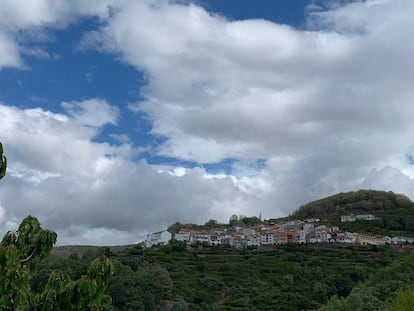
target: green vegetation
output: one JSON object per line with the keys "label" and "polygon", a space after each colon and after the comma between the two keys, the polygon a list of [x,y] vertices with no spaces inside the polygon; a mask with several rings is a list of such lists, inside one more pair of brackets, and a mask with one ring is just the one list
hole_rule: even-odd
{"label": "green vegetation", "polygon": [[[56,232],[41,228],[39,221],[34,216],[28,216],[22,222],[17,231],[8,231],[4,236],[0,244],[0,310],[30,310],[49,311],[66,310],[70,311],[89,310],[106,310],[111,300],[110,296],[105,294],[108,284],[109,278],[113,273],[113,264],[107,257],[102,256],[92,261],[86,274],[75,281],[71,280],[68,274],[54,269],[41,287],[37,287],[37,291],[33,290],[31,284],[41,272],[38,268],[40,263],[49,255],[57,238]],[[3,149],[0,142],[0,178],[5,176],[7,162],[3,154]]]}
{"label": "green vegetation", "polygon": [[[338,226],[342,229],[348,231],[364,232],[395,236],[397,235],[414,236],[414,203],[404,195],[391,192],[368,190],[360,190],[355,192],[341,193],[319,200],[309,203],[299,208],[296,212],[292,214],[291,219],[296,219],[319,218]],[[370,221],[340,222],[340,215],[349,215],[351,214],[372,214],[380,218],[375,221]]]}
{"label": "green vegetation", "polygon": [[5,176],[6,172],[7,164],[7,160],[5,156],[3,154],[3,147],[1,143],[0,144],[0,179],[1,179]]}
{"label": "green vegetation", "polygon": [[414,289],[410,288],[399,292],[396,296],[392,302],[386,309],[386,311],[411,311],[414,305]]}
{"label": "green vegetation", "polygon": [[[9,310],[175,310],[318,310],[322,311],[373,310],[396,311],[411,310],[414,303],[414,257],[409,246],[395,250],[390,246],[352,246],[324,244],[310,245],[287,244],[267,251],[247,250],[236,250],[225,247],[211,247],[206,244],[199,244],[189,247],[184,243],[173,240],[166,246],[143,249],[138,246],[126,249],[120,248],[116,254],[114,248],[78,247],[82,257],[76,252],[65,258],[49,255],[58,236],[52,231],[43,229],[36,218],[28,216],[21,224],[16,232],[10,231],[6,233],[0,245],[0,310]],[[319,218],[350,231],[399,234],[414,233],[414,204],[404,196],[388,192],[360,190],[356,192],[344,193],[310,203],[302,207],[289,218],[294,219]],[[219,224],[211,218],[204,226],[176,223],[169,228],[171,232],[176,232],[182,228],[197,230],[216,228],[227,228],[232,225],[251,226],[262,223],[257,217],[231,217],[229,224]],[[349,223],[340,223],[340,215],[359,214],[373,214],[381,218],[377,221],[357,221]],[[0,143],[0,179],[5,175],[7,163]]]}
{"label": "green vegetation", "polygon": [[334,311],[374,310],[385,310],[389,311],[394,310],[412,310],[414,303],[414,293],[413,289],[414,283],[414,254],[396,260],[393,264],[372,275],[368,280],[360,284],[353,289],[348,297],[342,298],[335,296],[324,306],[320,308],[320,311]]}
{"label": "green vegetation", "polygon": [[6,233],[0,245],[0,306],[2,310],[40,310],[44,311],[55,310],[102,310],[110,303],[111,299],[105,292],[108,285],[109,276],[114,272],[111,261],[103,256],[92,261],[86,274],[74,282],[67,273],[55,270],[50,273],[43,287],[39,287],[37,292],[32,290],[31,283],[33,276],[38,274],[38,267],[40,262],[49,255],[58,235],[52,231],[42,228],[36,218],[29,216],[24,219],[16,232],[10,231]]}
{"label": "green vegetation", "polygon": [[156,248],[144,249],[138,247],[127,249],[115,254],[104,248],[97,249],[84,254],[82,258],[74,254],[65,259],[53,257],[43,264],[32,281],[32,288],[42,288],[50,271],[54,269],[62,270],[75,279],[84,272],[91,257],[104,254],[109,255],[115,266],[115,274],[111,279],[106,293],[112,297],[112,310],[155,310],[169,307],[174,310],[289,310],[316,309],[328,302],[332,296],[346,297],[355,286],[390,264],[397,258],[405,257],[404,253],[394,252],[388,247],[339,246],[325,245],[314,246],[293,244],[278,247],[275,251],[257,252],[246,250],[237,252],[226,248],[202,248],[198,246],[188,250],[183,242],[173,241],[168,245]]}

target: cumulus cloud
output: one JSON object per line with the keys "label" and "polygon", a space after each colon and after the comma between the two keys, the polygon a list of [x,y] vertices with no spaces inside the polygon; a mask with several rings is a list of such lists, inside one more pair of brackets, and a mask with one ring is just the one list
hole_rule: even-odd
{"label": "cumulus cloud", "polygon": [[104,143],[93,142],[92,138],[99,129],[88,126],[64,114],[58,114],[39,109],[22,109],[2,104],[0,110],[2,141],[10,163],[7,177],[2,182],[0,190],[1,220],[7,219],[11,226],[30,213],[36,215],[44,225],[58,231],[60,244],[73,243],[105,244],[124,243],[134,243],[144,238],[147,231],[164,229],[168,225],[177,221],[186,222],[203,222],[213,217],[226,222],[228,216],[237,211],[239,202],[249,201],[248,196],[239,184],[244,182],[230,177],[214,178],[201,168],[186,169],[180,174],[171,174],[169,170],[160,171],[157,167],[153,167],[143,160],[137,163],[130,160],[122,145],[117,147]]}
{"label": "cumulus cloud", "polygon": [[386,190],[404,193],[406,195],[411,198],[414,198],[414,179],[401,172],[400,170],[390,167],[385,167],[379,170],[374,168],[370,173],[364,180],[362,184],[363,187],[369,189],[377,189]]}
{"label": "cumulus cloud", "polygon": [[18,67],[21,65],[21,61],[18,49],[18,45],[14,41],[10,39],[8,35],[0,31],[0,47],[3,52],[1,53],[0,58],[0,70],[4,67]]}
{"label": "cumulus cloud", "polygon": [[2,52],[0,56],[0,69],[7,67],[14,67],[21,68],[25,66],[22,55],[46,58],[55,58],[59,55],[50,54],[36,46],[32,46],[32,43],[51,39],[50,35],[46,34],[47,29],[62,29],[77,21],[79,17],[92,16],[100,18],[106,18],[110,13],[110,7],[116,0],[108,0],[91,3],[93,2],[78,0],[63,0],[59,1],[49,0],[35,0],[31,1],[17,0],[12,1],[0,1],[0,48]]}
{"label": "cumulus cloud", "polygon": [[[407,1],[373,1],[337,2],[327,10],[319,10],[309,13],[308,30],[304,31],[262,20],[231,21],[210,13],[198,6],[159,1],[154,6],[146,2],[124,1],[99,30],[86,34],[83,44],[118,56],[126,63],[148,74],[148,84],[142,91],[148,99],[132,107],[134,111],[147,113],[153,121],[152,133],[166,137],[165,142],[158,147],[158,154],[200,162],[217,162],[227,158],[233,158],[250,161],[258,159],[291,158],[297,162],[287,176],[303,176],[304,184],[297,184],[300,191],[305,193],[313,189],[311,197],[339,189],[359,185],[372,168],[387,166],[411,151],[413,146],[409,138],[413,130],[413,97],[411,89],[414,79],[411,57],[414,47],[410,38],[413,21],[410,15],[414,4]],[[408,161],[397,161],[397,169],[412,172]],[[266,166],[269,174],[279,176],[280,167]]]}
{"label": "cumulus cloud", "polygon": [[[410,15],[414,8],[414,2],[402,0],[335,1],[336,6],[310,8],[307,31],[263,20],[231,20],[208,12],[200,6],[164,0],[134,0],[104,1],[92,5],[83,1],[63,1],[52,4],[45,0],[32,1],[32,10],[26,10],[23,4],[0,4],[0,12],[15,12],[16,18],[11,22],[17,30],[40,27],[67,27],[80,16],[97,16],[102,22],[98,28],[84,35],[80,49],[92,48],[112,55],[146,75],[147,85],[141,89],[142,101],[129,107],[133,111],[146,114],[152,122],[151,134],[165,138],[155,148],[158,155],[206,164],[233,158],[234,164],[229,173],[214,175],[201,168],[152,167],[145,161],[135,163],[131,159],[136,152],[126,137],[112,135],[124,143],[119,146],[92,141],[103,125],[119,123],[119,111],[104,100],[69,101],[63,104],[66,113],[58,114],[41,109],[22,109],[5,105],[0,105],[0,131],[10,159],[10,173],[0,190],[1,202],[10,225],[32,210],[47,224],[57,228],[66,242],[101,242],[98,236],[133,242],[147,230],[158,230],[175,221],[202,222],[209,218],[224,220],[231,214],[258,214],[261,210],[265,217],[284,216],[306,201],[341,191],[370,188],[402,192],[413,198],[414,169],[409,159],[414,153],[412,140],[414,112],[412,86],[414,82],[412,27],[414,22]],[[0,48],[9,52],[0,56],[0,66],[22,66],[22,42],[14,40],[16,35],[5,17],[0,19]]]}
{"label": "cumulus cloud", "polygon": [[111,124],[116,125],[119,117],[119,110],[117,107],[109,105],[105,100],[99,99],[88,99],[90,100],[80,101],[63,102],[62,107],[66,110],[69,115],[73,117],[74,121],[82,125],[90,126],[98,128],[106,124]]}
{"label": "cumulus cloud", "polygon": [[[158,1],[156,7],[144,2],[125,1],[101,29],[86,36],[85,43],[99,43],[99,49],[120,55],[123,61],[148,74],[148,84],[143,91],[149,100],[136,105],[134,109],[148,114],[153,121],[152,133],[166,137],[165,143],[158,148],[159,154],[202,162],[216,162],[226,158],[254,159],[275,156],[312,154],[321,147],[344,148],[349,147],[347,158],[357,143],[364,150],[381,140],[391,141],[396,133],[406,135],[411,131],[412,99],[410,90],[413,80],[410,57],[414,48],[408,39],[411,19],[405,18],[401,24],[398,11],[409,12],[412,5],[404,1],[358,2],[329,11],[311,14],[312,25],[319,24],[319,30],[299,31],[286,26],[260,20],[231,21],[210,14],[199,6],[172,4],[166,1]],[[398,147],[399,152],[409,147],[405,139]]]}

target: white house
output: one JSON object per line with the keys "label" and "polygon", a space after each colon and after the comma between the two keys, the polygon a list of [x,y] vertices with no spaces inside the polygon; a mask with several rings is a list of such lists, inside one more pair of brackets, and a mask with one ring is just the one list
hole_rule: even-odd
{"label": "white house", "polygon": [[367,215],[356,215],[356,217],[359,221],[360,220],[372,221],[377,219],[375,215],[369,214],[365,214]]}
{"label": "white house", "polygon": [[210,235],[206,233],[196,233],[192,234],[190,239],[190,243],[194,243],[198,242],[202,243],[203,242],[209,243],[209,239]]}
{"label": "white house", "polygon": [[256,247],[260,246],[261,241],[261,237],[260,236],[252,235],[250,236],[248,236],[247,239],[248,246],[251,246]]}
{"label": "white house", "polygon": [[385,241],[382,236],[374,235],[359,234],[357,238],[357,242],[362,245],[384,245],[385,243]]}
{"label": "white house", "polygon": [[273,245],[274,243],[274,237],[272,232],[263,232],[261,235],[261,245]]}
{"label": "white house", "polygon": [[338,232],[336,238],[336,242],[341,243],[356,243],[357,241],[357,237],[354,233],[348,232]]}
{"label": "white house", "polygon": [[174,234],[174,239],[178,241],[182,241],[187,242],[190,240],[191,232],[190,230],[186,229],[181,229],[180,231]]}
{"label": "white house", "polygon": [[407,237],[398,236],[394,237],[390,239],[392,244],[400,244],[413,243],[413,238]]}
{"label": "white house", "polygon": [[307,223],[303,224],[303,230],[307,230],[312,229],[316,226],[315,225],[314,223]]}
{"label": "white house", "polygon": [[329,234],[326,226],[325,225],[321,225],[313,230],[314,231],[311,231],[309,242],[312,243],[317,243],[328,242],[331,238],[331,234]]}
{"label": "white house", "polygon": [[148,248],[153,246],[154,245],[164,245],[168,243],[171,239],[172,236],[170,232],[166,231],[162,231],[158,232],[147,235],[147,238],[145,242],[145,246],[148,247]]}
{"label": "white house", "polygon": [[356,216],[354,215],[342,215],[341,218],[341,222],[352,222],[356,220]]}
{"label": "white house", "polygon": [[307,243],[308,230],[300,230],[299,233],[299,238],[298,242],[299,244],[303,244]]}
{"label": "white house", "polygon": [[229,243],[230,247],[240,249],[240,248],[244,248],[248,246],[248,240],[245,236],[241,235],[232,235],[229,239]]}
{"label": "white house", "polygon": [[245,235],[255,235],[256,233],[256,232],[253,228],[247,227],[243,227],[239,229],[238,232],[240,232],[244,234]]}
{"label": "white house", "polygon": [[213,245],[211,246],[217,245],[221,245],[222,243],[222,236],[216,235],[209,235],[208,240],[209,245]]}
{"label": "white house", "polygon": [[356,215],[352,214],[350,215],[345,215],[341,216],[341,222],[352,222],[356,220],[361,220],[372,221],[377,219],[375,215],[369,214],[364,214]]}

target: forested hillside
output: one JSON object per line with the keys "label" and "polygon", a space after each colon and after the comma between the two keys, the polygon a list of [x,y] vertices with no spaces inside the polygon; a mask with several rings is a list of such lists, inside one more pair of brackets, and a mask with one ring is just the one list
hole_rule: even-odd
{"label": "forested hillside", "polygon": [[[112,298],[111,310],[339,310],[399,310],[396,306],[406,303],[414,293],[410,288],[414,285],[414,256],[411,245],[365,246],[337,244],[288,244],[266,249],[246,249],[236,250],[224,245],[215,247],[204,244],[189,245],[173,240],[167,245],[144,249],[139,246],[124,248],[67,247],[54,251],[55,255],[42,264],[31,280],[33,290],[43,288],[51,271],[56,269],[63,270],[75,279],[84,274],[91,259],[103,254],[111,258],[115,267],[115,272],[106,291]],[[307,204],[290,217],[295,219],[320,218],[328,222],[340,222],[339,216],[350,214],[375,214],[379,220],[340,223],[341,229],[346,226],[372,232],[385,231],[393,235],[410,232],[409,224],[414,214],[413,203],[405,197],[391,192],[369,191],[358,191],[334,196]],[[396,229],[388,223],[393,219],[405,227]],[[210,228],[220,224],[209,222],[202,227]],[[67,258],[57,257],[71,252],[75,252]]]}
{"label": "forested hillside", "polygon": [[382,310],[397,311],[412,310],[414,305],[414,254],[410,256],[396,260],[393,264],[386,268],[382,269],[368,278],[368,280],[358,285],[353,289],[348,297],[344,298],[333,296],[330,300],[328,304],[320,308],[320,311],[342,311],[365,310],[373,311]]}
{"label": "forested hillside", "polygon": [[73,255],[66,259],[56,257],[45,263],[32,281],[34,288],[41,288],[50,270],[63,268],[73,279],[82,274],[91,258],[103,253],[110,256],[115,266],[115,275],[112,279],[107,292],[113,299],[113,310],[154,310],[158,307],[162,310],[188,310],[293,310],[316,309],[328,302],[332,296],[346,297],[359,282],[367,280],[370,276],[392,263],[395,259],[405,257],[406,253],[392,251],[389,247],[336,246],[324,245],[320,246],[292,245],[280,246],[277,250],[268,252],[238,251],[222,248],[195,248],[188,250],[184,243],[174,242],[169,245],[150,249],[131,248],[116,254],[111,253],[107,248],[87,251],[82,257]]}
{"label": "forested hillside", "polygon": [[[391,192],[368,190],[360,190],[352,192],[341,193],[306,204],[300,207],[297,211],[292,214],[291,218],[295,219],[318,218],[339,226],[344,230],[351,231],[376,233],[386,235],[403,235],[414,236],[414,203],[404,195]],[[344,223],[340,223],[340,216],[352,214],[374,214],[379,219],[376,221],[359,221]]]}

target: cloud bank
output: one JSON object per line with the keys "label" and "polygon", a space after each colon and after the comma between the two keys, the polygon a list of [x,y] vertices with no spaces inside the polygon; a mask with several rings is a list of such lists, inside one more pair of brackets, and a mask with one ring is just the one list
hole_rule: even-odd
{"label": "cloud bank", "polygon": [[[25,109],[7,104],[0,105],[0,134],[11,163],[9,175],[0,188],[0,219],[5,226],[10,226],[29,213],[37,215],[44,224],[57,230],[64,243],[110,243],[134,242],[147,232],[162,229],[173,222],[203,222],[211,218],[226,220],[232,213],[257,214],[261,211],[265,217],[284,216],[307,201],[337,192],[365,188],[391,190],[404,193],[414,199],[413,143],[411,138],[414,131],[414,95],[411,89],[414,82],[413,43],[411,37],[414,21],[409,14],[414,8],[414,3],[405,0],[352,2],[326,10],[310,11],[306,31],[263,20],[229,20],[194,4],[182,4],[171,1],[104,1],[92,5],[77,1],[62,1],[54,5],[44,0],[36,0],[29,9],[17,0],[0,10],[17,16],[11,25],[4,16],[0,25],[0,47],[4,52],[0,58],[0,68],[25,66],[21,51],[35,41],[25,31],[35,27],[37,36],[46,35],[53,29],[71,26],[77,19],[95,17],[100,21],[98,28],[83,35],[78,48],[109,54],[146,75],[147,83],[140,91],[144,100],[129,105],[131,113],[144,114],[152,121],[151,134],[164,139],[152,152],[156,155],[199,163],[199,168],[161,168],[144,161],[134,162],[135,151],[131,142],[123,137],[120,145],[94,141],[100,130],[108,125],[115,126],[122,121],[119,108],[103,99],[71,99],[61,104],[67,113],[59,114],[42,109]],[[217,163],[229,159],[234,160],[233,171],[212,175],[202,168],[204,164]],[[265,163],[259,168],[251,164],[257,161]],[[15,29],[21,29],[25,36],[20,38]]]}

